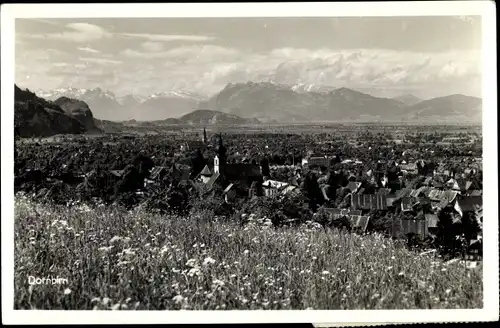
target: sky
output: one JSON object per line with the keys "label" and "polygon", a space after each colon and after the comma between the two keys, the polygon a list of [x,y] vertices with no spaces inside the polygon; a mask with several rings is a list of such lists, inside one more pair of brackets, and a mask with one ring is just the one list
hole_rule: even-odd
{"label": "sky", "polygon": [[157,92],[179,90],[212,95],[224,88],[228,83],[270,81],[286,84],[314,84],[352,88],[379,96],[394,96],[410,93],[424,99],[458,93],[481,97],[481,22],[478,16],[446,16],[384,17],[292,18],[168,18],[16,19],[16,36],[15,59],[16,83],[23,88],[48,90],[68,87],[81,88],[100,88],[114,92],[118,96],[129,94],[147,95]]}

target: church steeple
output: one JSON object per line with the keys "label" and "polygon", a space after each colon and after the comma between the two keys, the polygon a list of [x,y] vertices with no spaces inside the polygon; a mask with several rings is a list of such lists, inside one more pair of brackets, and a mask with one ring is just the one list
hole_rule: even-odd
{"label": "church steeple", "polygon": [[207,136],[206,129],[204,126],[203,135],[203,143],[206,145],[208,141]]}
{"label": "church steeple", "polygon": [[226,153],[227,151],[223,144],[222,137],[221,133],[219,135],[218,142],[216,150],[217,155],[215,156],[214,161],[214,172],[219,173],[219,172],[223,173],[224,171],[224,167],[226,163]]}
{"label": "church steeple", "polygon": [[226,153],[227,151],[224,145],[223,146],[222,134],[219,134],[218,144],[217,151],[219,158],[224,158],[226,157]]}

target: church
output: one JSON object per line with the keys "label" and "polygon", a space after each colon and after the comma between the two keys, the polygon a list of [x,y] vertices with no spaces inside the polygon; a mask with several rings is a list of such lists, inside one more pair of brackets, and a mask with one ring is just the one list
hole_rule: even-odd
{"label": "church", "polygon": [[210,189],[217,183],[223,187],[234,186],[249,192],[251,194],[260,195],[259,191],[262,187],[263,177],[261,168],[258,164],[238,163],[227,163],[227,149],[223,144],[222,135],[219,135],[217,144],[215,148],[215,155],[213,161],[213,165],[205,165],[205,166],[198,176],[198,180],[202,182]]}

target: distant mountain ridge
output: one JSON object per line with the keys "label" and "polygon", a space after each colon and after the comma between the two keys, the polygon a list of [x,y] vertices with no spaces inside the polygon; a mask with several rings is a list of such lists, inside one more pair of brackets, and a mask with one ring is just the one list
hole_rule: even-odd
{"label": "distant mountain ridge", "polygon": [[455,123],[466,122],[482,122],[482,99],[475,97],[466,96],[458,94],[435,98],[422,101],[414,105],[409,107],[408,114],[405,118],[406,121],[413,122],[451,122]]}
{"label": "distant mountain ridge", "polygon": [[132,119],[141,120],[159,120],[169,117],[182,115],[197,109],[199,102],[209,97],[185,91],[175,91],[154,93],[148,96],[131,94],[121,97],[117,97],[113,92],[97,88],[88,89],[66,88],[61,88],[50,91],[36,90],[37,95],[48,100],[54,100],[64,97],[81,100],[88,104],[98,119],[114,121],[123,121]]}
{"label": "distant mountain ridge", "polygon": [[[232,115],[245,119],[254,119],[264,122],[378,122],[420,122],[440,120],[462,121],[481,120],[481,98],[463,96],[463,103],[455,100],[461,94],[437,98],[443,100],[424,103],[432,99],[423,101],[411,94],[406,94],[392,98],[377,97],[358,91],[343,87],[339,88],[314,84],[303,84],[289,85],[270,82],[248,82],[246,83],[229,83],[219,92],[210,97],[185,91],[168,91],[155,93],[148,96],[132,95],[117,98],[114,93],[97,88],[91,89],[58,89],[52,93],[41,93],[51,99],[62,94],[71,94],[71,98],[79,99],[87,102],[97,118],[112,121],[124,121],[134,119],[140,121],[163,121],[168,118],[173,124],[181,117],[194,111],[206,109]],[[423,102],[426,108],[416,106]],[[449,110],[451,105],[457,110]]]}
{"label": "distant mountain ridge", "polygon": [[206,110],[200,109],[187,114],[179,118],[180,123],[189,124],[232,124],[236,125],[241,124],[258,124],[261,122],[256,119],[244,118],[234,115],[212,110]]}
{"label": "distant mountain ridge", "polygon": [[411,94],[405,94],[392,98],[395,100],[397,100],[407,105],[411,106],[416,104],[422,101],[423,100]]}
{"label": "distant mountain ridge", "polygon": [[14,119],[15,135],[22,137],[45,137],[60,134],[80,134],[88,132],[101,132],[95,125],[92,113],[86,104],[80,101],[76,101],[66,98],[60,98],[56,102],[48,101],[27,90],[22,90],[16,85],[14,85],[15,90],[14,95]]}

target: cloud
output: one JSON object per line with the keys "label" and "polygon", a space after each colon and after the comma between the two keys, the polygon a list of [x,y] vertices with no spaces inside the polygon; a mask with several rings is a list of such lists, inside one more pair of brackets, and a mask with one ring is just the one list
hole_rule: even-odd
{"label": "cloud", "polygon": [[88,47],[78,47],[77,49],[84,52],[93,53],[99,53],[101,52],[97,50],[87,46]]}
{"label": "cloud", "polygon": [[194,45],[175,48],[165,51],[153,52],[145,52],[132,49],[126,49],[121,52],[121,55],[131,58],[160,59],[172,60],[183,63],[193,63],[197,64],[218,61],[226,61],[230,60],[237,61],[241,55],[239,51],[235,49],[211,45]]}
{"label": "cloud", "polygon": [[72,31],[66,31],[58,33],[37,34],[27,35],[24,36],[28,38],[41,39],[58,40],[74,42],[81,43],[94,41],[99,40],[105,38],[110,38],[113,34],[104,29],[99,26],[93,24],[85,23],[68,23],[65,27]]}
{"label": "cloud", "polygon": [[146,39],[150,41],[170,42],[175,41],[186,41],[199,42],[210,41],[215,40],[215,37],[206,36],[198,35],[180,35],[158,34],[125,33],[121,33],[121,35],[126,37]]}
{"label": "cloud", "polygon": [[[282,48],[260,53],[213,45],[197,44],[167,49],[162,42],[145,41],[137,43],[138,47],[125,49],[116,56],[108,54],[81,56],[53,49],[37,49],[16,53],[16,80],[25,81],[28,75],[31,89],[38,83],[37,88],[55,84],[55,87],[72,85],[86,87],[100,86],[117,93],[150,93],[181,88],[200,93],[214,93],[219,91],[228,83],[270,81],[288,84],[321,84],[369,91],[375,89],[398,93],[402,90],[422,91],[421,95],[440,93],[460,93],[476,95],[480,92],[481,58],[479,51],[451,51],[433,54],[375,49],[350,49],[346,50]],[[93,54],[90,46],[83,46],[76,49]]]}
{"label": "cloud", "polygon": [[79,57],[79,60],[87,62],[90,62],[105,65],[109,64],[116,65],[122,64],[123,62],[119,60],[114,60],[102,58],[88,57]]}
{"label": "cloud", "polygon": [[157,42],[152,42],[149,41],[142,43],[141,46],[143,49],[149,52],[160,52],[165,49],[164,48],[163,43]]}

